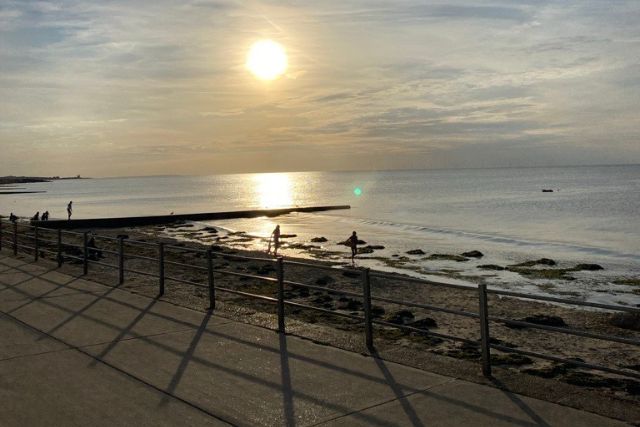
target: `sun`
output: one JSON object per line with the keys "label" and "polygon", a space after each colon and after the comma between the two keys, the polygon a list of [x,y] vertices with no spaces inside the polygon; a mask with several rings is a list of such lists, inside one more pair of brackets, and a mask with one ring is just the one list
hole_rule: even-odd
{"label": "sun", "polygon": [[279,77],[286,71],[288,64],[287,55],[282,45],[271,40],[261,40],[252,45],[247,56],[246,67],[250,71],[258,78],[264,80],[273,80]]}

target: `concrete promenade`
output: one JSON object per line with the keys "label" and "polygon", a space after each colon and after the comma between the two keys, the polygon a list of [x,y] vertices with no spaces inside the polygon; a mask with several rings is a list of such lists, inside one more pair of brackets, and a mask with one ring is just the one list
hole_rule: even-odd
{"label": "concrete promenade", "polygon": [[6,249],[0,253],[0,426],[77,425],[105,426],[124,425],[262,425],[309,426],[313,425],[376,426],[621,426],[626,424],[590,413],[480,385],[317,344],[305,340],[174,305],[57,272],[54,265],[43,260],[36,264],[24,258],[13,258]]}

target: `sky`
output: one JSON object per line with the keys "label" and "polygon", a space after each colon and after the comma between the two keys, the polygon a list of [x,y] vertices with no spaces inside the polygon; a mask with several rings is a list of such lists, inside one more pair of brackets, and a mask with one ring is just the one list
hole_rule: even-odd
{"label": "sky", "polygon": [[[323,170],[352,170],[538,166],[640,163],[640,0],[552,0],[424,1],[332,0],[314,1],[140,0],[60,1],[0,0],[0,175],[56,175],[115,176]],[[251,44],[263,39],[275,40],[287,50],[289,67],[284,75],[273,81],[258,80],[244,67]]]}

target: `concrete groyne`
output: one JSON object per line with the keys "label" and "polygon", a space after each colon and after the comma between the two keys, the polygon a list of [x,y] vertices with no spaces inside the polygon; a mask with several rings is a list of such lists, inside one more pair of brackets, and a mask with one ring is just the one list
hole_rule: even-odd
{"label": "concrete groyne", "polygon": [[350,209],[350,205],[336,205],[332,206],[296,207],[276,209],[265,209],[219,212],[186,214],[151,216],[104,218],[37,221],[32,221],[32,225],[55,229],[78,229],[101,228],[113,228],[154,225],[167,224],[183,221],[198,221],[232,219],[240,218],[271,217],[297,212],[316,212],[334,210]]}

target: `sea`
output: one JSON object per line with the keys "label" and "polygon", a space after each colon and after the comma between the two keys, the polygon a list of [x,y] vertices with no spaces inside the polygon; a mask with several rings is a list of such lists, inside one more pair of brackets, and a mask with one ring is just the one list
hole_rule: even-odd
{"label": "sea", "polygon": [[[59,180],[45,183],[15,184],[13,188],[45,193],[0,195],[0,215],[12,213],[25,217],[48,210],[52,219],[66,217],[66,204],[73,199],[74,218],[84,218],[159,215],[299,206],[350,205],[352,209],[312,213],[296,213],[275,218],[241,219],[195,223],[195,229],[213,226],[225,233],[241,231],[260,238],[240,244],[245,248],[265,250],[267,238],[277,223],[284,233],[297,235],[287,241],[307,244],[315,237],[325,237],[328,242],[315,244],[331,252],[333,260],[346,262],[348,249],[337,244],[355,231],[367,244],[385,247],[356,261],[361,265],[454,283],[469,284],[486,283],[490,286],[544,294],[565,295],[585,300],[637,305],[640,301],[637,286],[620,284],[619,280],[640,278],[640,165],[612,166],[379,171],[373,172],[309,172],[241,174],[198,176],[165,176]],[[598,263],[604,270],[571,273],[574,280],[529,279],[515,272],[478,269],[483,264],[509,265],[545,257],[557,261],[559,267],[571,267],[579,263]],[[429,254],[458,254],[473,250],[481,251],[484,257],[461,262],[446,260],[425,260]],[[313,257],[308,250],[290,248],[281,250],[285,256]],[[406,262],[393,265],[383,259],[408,257]],[[406,255],[411,249],[422,249],[426,256]]]}

